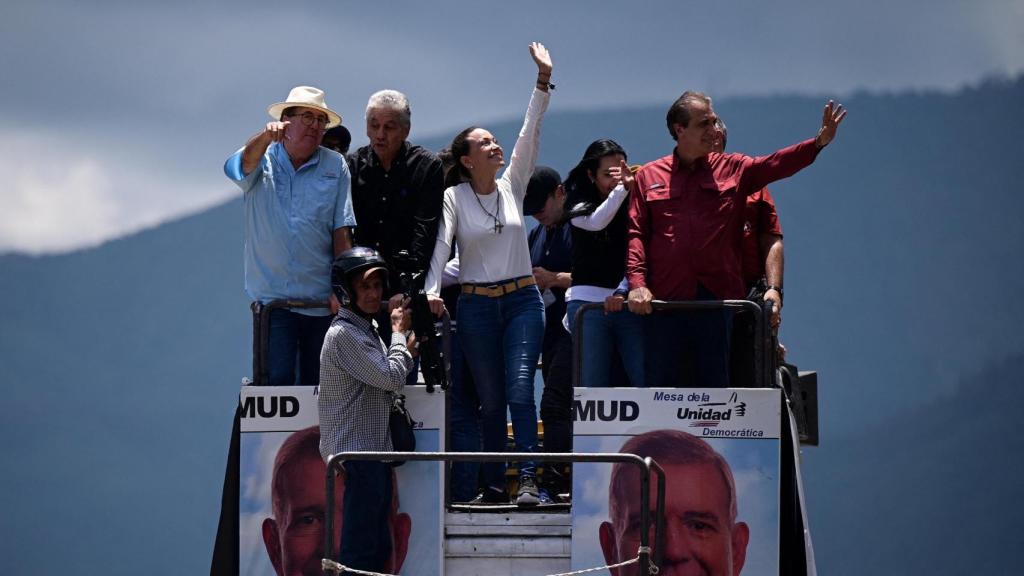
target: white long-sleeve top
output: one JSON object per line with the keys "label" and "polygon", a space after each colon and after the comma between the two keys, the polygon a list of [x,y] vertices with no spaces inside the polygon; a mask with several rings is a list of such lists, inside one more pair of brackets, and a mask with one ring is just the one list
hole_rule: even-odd
{"label": "white long-sleeve top", "polygon": [[[533,274],[522,207],[528,183],[537,161],[541,121],[549,101],[549,93],[534,89],[523,124],[507,167],[497,182],[496,191],[486,195],[476,195],[470,183],[465,182],[444,191],[442,217],[424,289],[428,294],[439,295],[443,270],[454,239],[459,253],[459,282],[484,284]],[[494,219],[484,211],[496,214],[500,203],[500,219],[504,226],[500,234],[494,232]]]}
{"label": "white long-sleeve top", "polygon": [[587,215],[577,216],[571,219],[571,224],[578,228],[589,231],[598,231],[602,230],[609,225],[614,218],[625,198],[628,197],[628,193],[623,185],[619,184],[614,188],[599,206],[597,206],[593,212]]}
{"label": "white long-sleeve top", "polygon": [[[628,196],[628,190],[620,183],[609,194],[593,212],[587,215],[574,217],[570,221],[572,226],[589,231],[600,231],[609,225],[617,213],[622,203]],[[566,292],[565,297],[566,301],[602,302],[607,297],[612,295],[615,290],[599,286],[585,285],[573,285]]]}

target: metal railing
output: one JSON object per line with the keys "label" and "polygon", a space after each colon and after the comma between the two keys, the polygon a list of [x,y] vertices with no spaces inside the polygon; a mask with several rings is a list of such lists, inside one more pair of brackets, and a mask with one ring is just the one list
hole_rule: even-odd
{"label": "metal railing", "polygon": [[[273,309],[330,309],[330,302],[323,300],[284,299],[277,299],[264,304],[256,300],[250,304],[253,320],[252,357],[253,385],[267,385],[269,381],[269,374],[267,361],[270,337],[270,316]],[[446,309],[440,320],[442,324],[442,348],[444,359],[444,366],[449,382],[451,373],[450,361],[451,355],[451,341],[450,318]],[[388,301],[382,301],[382,305],[387,309]]]}
{"label": "metal railing", "polygon": [[[775,336],[770,328],[770,319],[773,303],[767,300],[763,305],[747,300],[670,301],[652,301],[653,313],[672,313],[708,310],[723,310],[728,309],[751,312],[755,321],[754,351],[755,373],[754,387],[763,388],[776,387],[775,375],[777,359],[776,354],[768,352],[776,350]],[[573,387],[581,387],[582,367],[582,354],[584,337],[583,318],[585,313],[593,311],[603,311],[603,302],[582,304],[573,320],[573,372]]]}
{"label": "metal railing", "polygon": [[250,305],[253,317],[253,385],[267,385],[269,381],[269,375],[267,359],[269,347],[270,329],[270,315],[273,309],[289,309],[294,308],[305,309],[330,308],[329,302],[325,300],[279,299],[264,304],[258,301],[253,301]]}
{"label": "metal railing", "polygon": [[[333,530],[335,502],[335,478],[342,472],[344,461],[383,461],[387,460],[412,461],[477,462],[530,460],[544,462],[584,462],[634,465],[640,470],[640,520],[641,524],[639,558],[641,574],[649,574],[652,563],[656,567],[661,565],[665,528],[665,489],[666,483],[664,470],[650,457],[643,458],[634,454],[612,453],[529,453],[507,452],[494,453],[482,452],[344,452],[331,455],[327,461],[326,476],[326,501],[324,553],[328,559],[335,559]],[[655,519],[650,518],[650,480],[652,469],[656,477]],[[652,559],[649,531],[653,521],[655,529]]]}

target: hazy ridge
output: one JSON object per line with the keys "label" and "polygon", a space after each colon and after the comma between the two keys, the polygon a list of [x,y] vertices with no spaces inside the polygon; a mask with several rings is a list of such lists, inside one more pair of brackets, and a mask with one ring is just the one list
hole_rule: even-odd
{"label": "hazy ridge", "polygon": [[[1015,370],[1021,364],[1024,276],[1018,252],[1024,244],[1024,191],[1015,176],[1024,124],[1024,80],[990,82],[955,94],[858,95],[846,102],[851,114],[835,143],[806,171],[773,187],[786,233],[787,271],[783,338],[799,366],[821,371],[822,447],[808,450],[804,467],[821,573],[1008,573],[1014,571],[1022,509],[1015,501],[1022,445],[1013,423],[1022,399]],[[212,210],[94,248],[61,256],[0,256],[0,298],[8,304],[0,332],[4,416],[0,423],[7,463],[0,488],[7,520],[0,550],[12,574],[57,574],[56,555],[85,573],[199,573],[208,569],[233,402],[240,378],[250,373],[249,313],[242,287],[242,202],[236,199]],[[553,106],[544,124],[541,161],[566,172],[594,137],[615,137],[639,163],[671,152],[662,107],[568,113]],[[730,149],[760,155],[814,134],[823,101],[802,96],[721,100],[715,107],[730,125]],[[519,121],[492,127],[510,150]],[[211,158],[205,169],[218,170],[223,158]],[[436,149],[446,143],[430,139],[422,143]]]}

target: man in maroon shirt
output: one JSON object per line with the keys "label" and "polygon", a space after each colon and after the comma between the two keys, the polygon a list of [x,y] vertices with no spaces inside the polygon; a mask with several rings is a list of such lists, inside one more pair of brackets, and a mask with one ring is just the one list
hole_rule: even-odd
{"label": "man in maroon shirt", "polygon": [[[636,187],[630,199],[627,264],[626,273],[630,288],[629,307],[636,314],[651,314],[653,300],[713,300],[745,297],[740,255],[745,198],[774,181],[788,177],[812,163],[821,149],[831,142],[846,112],[831,101],[825,106],[821,126],[816,137],[760,158],[714,152],[715,143],[721,137],[710,98],[699,92],[687,92],[674,102],[667,113],[667,126],[676,143],[674,153],[647,164],[636,175]],[[669,359],[679,358],[679,338],[693,353],[694,376],[686,379],[687,386],[725,387],[729,384],[728,350],[730,316],[716,311],[682,315],[659,314],[651,316],[649,349],[652,361],[648,371],[648,386],[679,386],[679,367]]]}

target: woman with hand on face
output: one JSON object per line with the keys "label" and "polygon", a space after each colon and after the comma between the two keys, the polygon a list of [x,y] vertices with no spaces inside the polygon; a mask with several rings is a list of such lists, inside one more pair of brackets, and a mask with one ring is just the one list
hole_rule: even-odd
{"label": "woman with hand on face", "polygon": [[[459,283],[463,286],[457,313],[459,337],[480,401],[483,451],[504,452],[506,432],[506,409],[511,413],[516,452],[532,452],[537,444],[537,416],[533,383],[544,330],[544,306],[533,276],[522,207],[528,183],[537,159],[541,121],[548,104],[552,64],[547,48],[538,42],[528,47],[539,72],[523,125],[504,173],[497,179],[497,173],[505,164],[504,151],[490,131],[475,126],[464,129],[453,139],[450,149],[453,163],[446,176],[442,218],[425,286],[432,310],[439,315],[444,307],[439,295],[443,267],[455,241],[460,257]],[[504,463],[486,463],[483,467],[484,492],[477,500],[486,503],[508,502],[504,479]],[[531,461],[519,462],[519,487],[515,502],[521,505],[539,504],[541,496],[535,481],[536,465]]]}
{"label": "woman with hand on face", "polygon": [[604,302],[604,312],[590,311],[583,316],[583,336],[581,385],[591,387],[606,387],[617,383],[609,382],[615,353],[619,355],[631,387],[644,387],[644,335],[642,319],[623,308],[625,287],[620,285],[624,279],[627,243],[626,235],[628,204],[625,200],[633,183],[633,176],[626,162],[626,153],[614,140],[602,139],[589,145],[579,163],[570,173],[565,183],[572,233],[572,285],[566,293],[568,325],[573,337],[577,339],[575,317],[581,306],[588,303]]}

